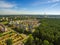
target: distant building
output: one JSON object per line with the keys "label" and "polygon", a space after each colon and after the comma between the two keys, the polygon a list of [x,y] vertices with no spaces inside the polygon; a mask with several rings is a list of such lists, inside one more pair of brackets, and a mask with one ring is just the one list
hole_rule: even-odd
{"label": "distant building", "polygon": [[38,23],[39,25],[39,21],[35,19],[32,19],[28,20],[23,20],[11,21],[8,23],[11,25],[15,25],[13,27],[21,28],[22,29],[31,31],[32,29],[39,26]]}

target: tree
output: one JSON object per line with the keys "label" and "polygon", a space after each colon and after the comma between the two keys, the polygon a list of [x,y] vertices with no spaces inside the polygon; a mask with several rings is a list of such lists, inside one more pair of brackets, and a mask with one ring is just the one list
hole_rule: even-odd
{"label": "tree", "polygon": [[43,43],[43,45],[49,45],[49,41],[48,40],[44,40]]}
{"label": "tree", "polygon": [[42,40],[38,38],[37,37],[34,41],[36,45],[42,45]]}
{"label": "tree", "polygon": [[25,30],[21,28],[14,28],[14,30],[20,33],[24,33]]}
{"label": "tree", "polygon": [[34,40],[32,36],[33,35],[29,35],[28,39],[27,40],[24,45],[33,45],[33,40]]}
{"label": "tree", "polygon": [[12,45],[12,39],[8,39],[7,41],[6,39],[6,44],[8,45]]}

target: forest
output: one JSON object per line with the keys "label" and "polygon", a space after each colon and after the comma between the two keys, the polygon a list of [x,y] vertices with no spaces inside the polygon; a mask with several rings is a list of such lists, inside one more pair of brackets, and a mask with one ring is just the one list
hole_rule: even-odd
{"label": "forest", "polygon": [[45,19],[37,19],[41,21],[38,21],[41,23],[39,27],[35,28],[35,31],[34,32],[29,34],[29,38],[23,43],[26,45],[60,45],[60,19],[52,18],[46,19],[48,18],[43,18]]}

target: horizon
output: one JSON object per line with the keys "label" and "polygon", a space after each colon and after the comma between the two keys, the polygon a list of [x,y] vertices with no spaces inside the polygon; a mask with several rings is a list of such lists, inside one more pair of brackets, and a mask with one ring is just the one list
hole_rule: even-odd
{"label": "horizon", "polygon": [[25,14],[29,15],[27,14],[32,15],[60,15],[60,8],[59,10],[60,6],[60,0],[0,0],[0,15],[27,15]]}
{"label": "horizon", "polygon": [[28,15],[26,16],[30,15],[34,16],[32,15],[38,15],[36,16],[41,15],[48,15],[46,16],[53,15],[58,15],[56,16],[60,15],[60,14],[0,14],[0,16],[5,15],[18,15],[16,16],[21,15]]}

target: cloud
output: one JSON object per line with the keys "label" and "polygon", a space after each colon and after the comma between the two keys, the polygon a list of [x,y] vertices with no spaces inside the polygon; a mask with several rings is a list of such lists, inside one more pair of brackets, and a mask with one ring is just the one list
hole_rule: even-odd
{"label": "cloud", "polygon": [[51,0],[51,2],[59,2],[60,0]]}
{"label": "cloud", "polygon": [[60,14],[59,8],[58,10],[57,7],[59,3],[55,3],[44,9],[44,12],[47,12],[47,14]]}
{"label": "cloud", "polygon": [[56,3],[60,2],[60,0],[43,0],[45,1],[40,2],[42,1],[39,1],[32,3],[32,6],[37,6],[43,4],[55,3]]}
{"label": "cloud", "polygon": [[27,10],[27,8],[23,8],[16,6],[18,5],[10,2],[2,1],[0,0],[0,15],[3,14],[24,14],[29,13]]}
{"label": "cloud", "polygon": [[60,15],[60,11],[49,11],[51,12],[46,12],[46,14],[56,15]]}
{"label": "cloud", "polygon": [[0,8],[12,8],[17,5],[10,3],[4,1],[0,1]]}
{"label": "cloud", "polygon": [[53,8],[57,6],[59,4],[57,3],[56,3],[50,6],[52,7],[49,8]]}
{"label": "cloud", "polygon": [[42,13],[37,11],[36,13],[36,11],[32,11],[25,9],[27,8],[22,8],[22,10],[18,10],[10,9],[0,9],[0,15],[8,15],[12,14],[13,15],[24,14],[40,14]]}
{"label": "cloud", "polygon": [[[17,6],[16,4],[4,1],[0,1],[0,15],[4,15],[15,14],[43,14],[44,12],[35,11],[31,11],[26,8],[22,8]],[[60,0],[59,1],[57,0],[47,0],[49,1],[41,2],[36,2],[32,4],[36,5],[45,4],[51,3],[55,3],[46,9],[48,10],[49,8],[49,11],[51,7],[52,8],[58,5],[59,4],[54,2],[59,2]],[[11,8],[15,8],[16,9],[11,9]],[[52,14],[55,12],[52,13],[51,11],[51,15]],[[46,11],[47,12],[49,13],[50,12]],[[59,14],[60,14],[60,13],[56,13]],[[2,9],[1,10],[1,8],[2,8]]]}
{"label": "cloud", "polygon": [[[24,10],[19,10],[7,9],[1,9],[0,11],[0,15],[13,15],[24,14],[44,14],[44,10],[43,12],[35,11],[31,11],[23,9]],[[46,9],[46,14],[60,14],[60,11],[47,11]]]}
{"label": "cloud", "polygon": [[50,2],[49,1],[47,2],[42,2],[38,1],[31,4],[33,6],[37,6],[42,4],[46,4]]}
{"label": "cloud", "polygon": [[30,12],[26,10],[28,9],[24,8],[22,8],[18,10],[14,9],[0,9],[0,15],[4,15],[5,13],[5,15],[14,14],[25,14]]}
{"label": "cloud", "polygon": [[54,3],[56,4],[53,4],[46,8],[45,10],[48,10],[52,8],[55,9],[53,8],[57,7],[58,3]]}

